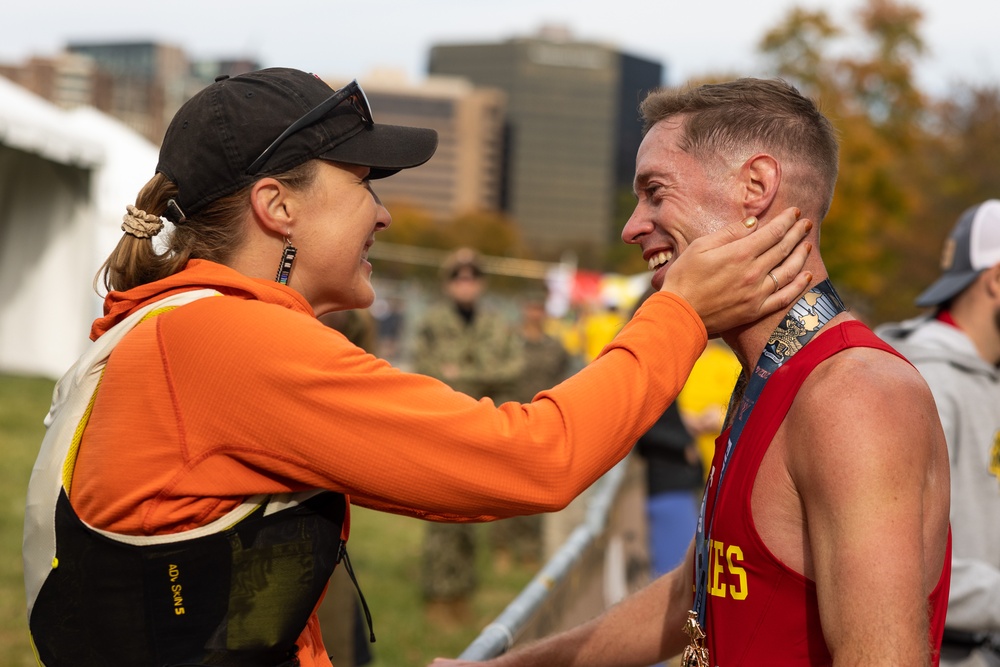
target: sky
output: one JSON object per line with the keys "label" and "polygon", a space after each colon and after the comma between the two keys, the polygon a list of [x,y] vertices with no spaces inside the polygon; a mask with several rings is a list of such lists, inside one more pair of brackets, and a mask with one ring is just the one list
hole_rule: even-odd
{"label": "sky", "polygon": [[[795,6],[826,9],[837,23],[850,27],[863,0],[289,0],[262,2],[255,0],[168,0],[152,3],[135,0],[10,0],[5,7],[0,44],[0,63],[16,64],[33,55],[54,55],[70,41],[160,41],[181,47],[193,58],[250,56],[265,66],[291,66],[328,77],[361,79],[375,69],[403,70],[414,82],[424,77],[430,48],[433,44],[491,42],[535,34],[543,24],[568,28],[576,39],[609,43],[628,53],[663,63],[668,86],[684,83],[688,78],[718,71],[742,75],[766,75],[766,67],[755,51],[760,38]],[[1000,17],[1000,0],[908,0],[924,12],[921,33],[929,50],[917,68],[917,83],[927,92],[944,94],[955,82],[1000,83],[1000,47],[996,38]]]}

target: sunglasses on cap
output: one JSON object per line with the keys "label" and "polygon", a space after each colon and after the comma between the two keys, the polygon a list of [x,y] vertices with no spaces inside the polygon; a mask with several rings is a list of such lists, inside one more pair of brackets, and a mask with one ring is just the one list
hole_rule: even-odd
{"label": "sunglasses on cap", "polygon": [[336,91],[329,97],[288,126],[251,164],[247,169],[245,173],[252,175],[257,173],[282,144],[286,140],[292,135],[306,127],[318,121],[335,108],[345,103],[349,103],[352,109],[370,129],[374,124],[372,112],[367,98],[359,83],[355,80]]}

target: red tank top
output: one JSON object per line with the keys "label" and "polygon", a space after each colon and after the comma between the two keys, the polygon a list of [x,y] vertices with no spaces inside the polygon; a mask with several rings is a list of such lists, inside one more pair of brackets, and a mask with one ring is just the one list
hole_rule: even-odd
{"label": "red tank top", "polygon": [[[790,667],[831,665],[832,660],[821,630],[815,582],[786,566],[773,555],[756,532],[751,510],[751,495],[759,465],[803,381],[818,364],[841,350],[853,347],[877,348],[901,357],[859,321],[849,321],[833,327],[809,343],[773,374],[759,397],[734,452],[719,495],[712,528],[706,611],[706,634],[711,664],[715,667]],[[934,650],[933,664],[938,666],[950,580],[951,542],[950,533],[942,576],[929,598],[931,611],[930,638]],[[718,438],[712,476],[719,469],[729,433],[728,429]],[[709,493],[706,517],[712,517],[714,493]]]}

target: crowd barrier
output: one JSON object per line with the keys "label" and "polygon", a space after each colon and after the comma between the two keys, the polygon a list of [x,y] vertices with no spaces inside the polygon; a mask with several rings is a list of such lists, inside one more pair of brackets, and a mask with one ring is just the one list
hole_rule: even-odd
{"label": "crowd barrier", "polygon": [[495,657],[522,643],[570,628],[594,617],[629,593],[648,583],[650,570],[644,508],[645,488],[641,461],[630,455],[588,489],[585,517],[525,588],[494,621],[487,625],[459,657],[466,660],[480,661]]}

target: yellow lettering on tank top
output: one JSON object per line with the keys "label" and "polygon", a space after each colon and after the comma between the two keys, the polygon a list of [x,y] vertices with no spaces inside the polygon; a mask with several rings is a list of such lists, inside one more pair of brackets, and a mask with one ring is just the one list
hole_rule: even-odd
{"label": "yellow lettering on tank top", "polygon": [[711,541],[712,551],[712,575],[710,591],[711,595],[719,597],[725,597],[725,586],[720,583],[720,575],[724,572],[725,564],[722,557],[724,552],[724,545],[720,542],[713,540]]}
{"label": "yellow lettering on tank top", "polygon": [[737,562],[743,562],[743,552],[738,546],[730,545],[726,551],[729,574],[737,576],[739,584],[735,585],[731,584],[729,588],[731,596],[737,600],[744,600],[747,596],[747,578],[745,569],[735,564]]}
{"label": "yellow lettering on tank top", "polygon": [[748,595],[748,581],[746,569],[739,564],[744,563],[744,557],[742,549],[735,545],[726,546],[723,542],[711,540],[711,580],[709,588],[709,592],[712,596],[724,598],[728,596],[735,600],[745,600]]}

